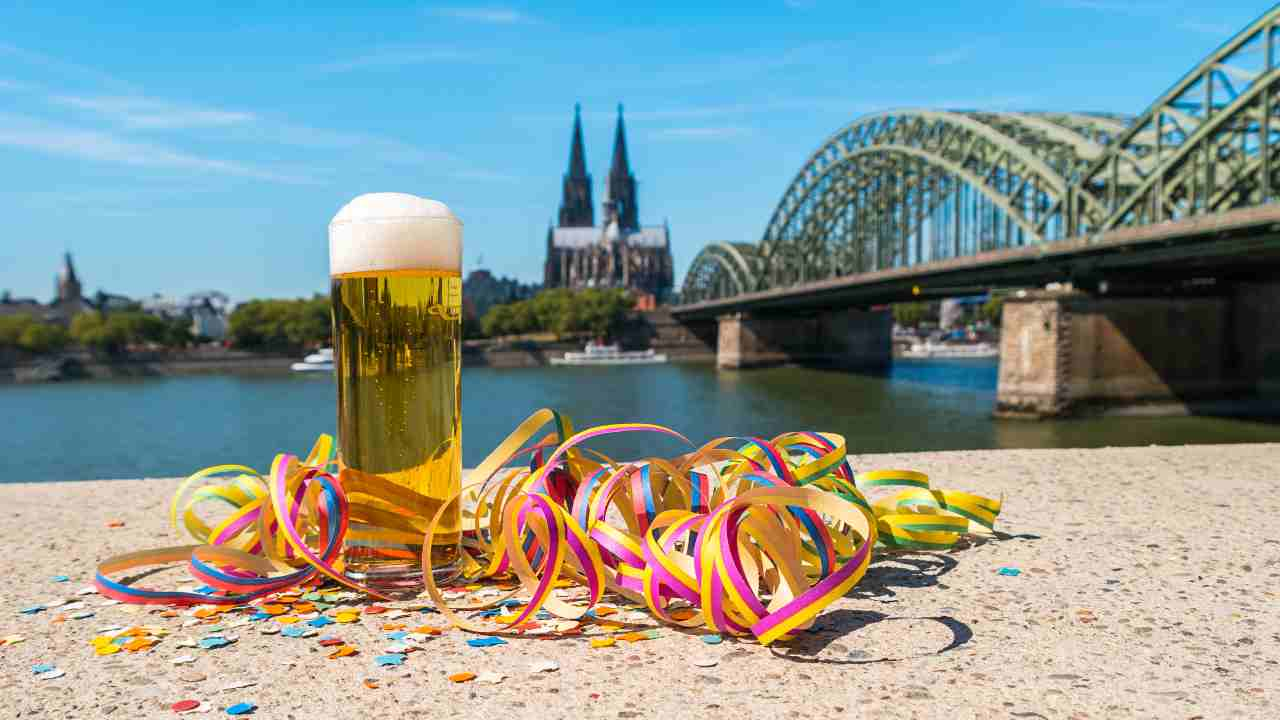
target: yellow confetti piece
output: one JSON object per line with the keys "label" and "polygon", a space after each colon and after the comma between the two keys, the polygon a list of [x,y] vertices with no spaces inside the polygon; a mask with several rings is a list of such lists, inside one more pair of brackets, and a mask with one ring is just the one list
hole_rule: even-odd
{"label": "yellow confetti piece", "polygon": [[617,639],[632,643],[650,639],[646,633],[640,632],[629,632],[622,635],[617,636]]}
{"label": "yellow confetti piece", "polygon": [[606,606],[600,606],[594,609],[594,612],[597,617],[606,617],[617,613],[618,612],[617,608]]}
{"label": "yellow confetti piece", "polygon": [[300,618],[296,616],[288,615],[290,616],[278,616],[273,619],[278,623],[287,625],[292,624],[299,622]]}
{"label": "yellow confetti piece", "polygon": [[459,672],[448,676],[448,678],[451,682],[458,683],[464,683],[472,680],[477,677],[475,673],[471,672]]}
{"label": "yellow confetti piece", "polygon": [[96,654],[102,656],[115,654],[121,651],[121,647],[112,644],[103,645],[97,646],[95,650]]}
{"label": "yellow confetti piece", "polygon": [[355,647],[348,645],[342,645],[333,652],[328,655],[328,659],[335,659],[350,656],[355,654],[359,651]]}
{"label": "yellow confetti piece", "polygon": [[612,632],[621,630],[626,626],[613,622],[604,622],[602,623],[598,623],[598,626],[602,629],[608,632]]}
{"label": "yellow confetti piece", "polygon": [[341,612],[336,614],[335,621],[339,623],[350,623],[357,622],[360,618],[359,613],[353,612]]}
{"label": "yellow confetti piece", "polygon": [[616,640],[611,637],[606,638],[594,638],[590,640],[590,646],[593,648],[604,648],[613,646],[616,644]]}

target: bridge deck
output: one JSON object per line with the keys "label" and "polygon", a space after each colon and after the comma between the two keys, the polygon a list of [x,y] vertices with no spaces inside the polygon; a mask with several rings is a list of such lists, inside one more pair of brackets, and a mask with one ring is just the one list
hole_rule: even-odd
{"label": "bridge deck", "polygon": [[981,293],[992,287],[1012,285],[1036,286],[1072,278],[1122,276],[1139,270],[1145,278],[1268,272],[1280,264],[1280,205],[1272,204],[1146,226],[1122,229],[1051,243],[990,251],[969,256],[857,274],[673,307],[671,313],[682,318],[710,317],[726,313],[755,310],[800,310],[849,305],[872,305],[916,299]]}

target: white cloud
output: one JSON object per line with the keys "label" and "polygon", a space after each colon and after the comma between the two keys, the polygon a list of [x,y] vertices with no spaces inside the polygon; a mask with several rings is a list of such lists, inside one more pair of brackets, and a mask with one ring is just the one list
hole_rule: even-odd
{"label": "white cloud", "polygon": [[651,135],[656,139],[683,140],[723,140],[743,137],[751,134],[751,129],[743,126],[708,126],[704,127],[686,127],[668,128],[656,131]]}
{"label": "white cloud", "polygon": [[140,129],[170,129],[235,125],[253,122],[255,118],[253,113],[178,105],[156,99],[140,97],[120,97],[110,96],[90,97],[61,95],[51,97],[49,101],[62,105],[90,111],[103,115],[129,128]]}
{"label": "white cloud", "polygon": [[114,76],[96,68],[62,60],[33,51],[18,47],[8,43],[0,42],[0,55],[14,59],[19,63],[40,68],[64,77],[80,79],[90,78],[99,83],[121,88],[131,88],[131,84],[120,80]]}
{"label": "white cloud", "polygon": [[309,184],[315,182],[310,178],[297,174],[280,172],[243,163],[201,156],[159,145],[129,140],[110,133],[62,126],[19,115],[0,114],[0,145],[86,160],[133,166],[175,169],[244,177],[290,184]]}
{"label": "white cloud", "polygon": [[1224,39],[1234,36],[1236,32],[1239,28],[1223,23],[1204,22],[1200,21],[1188,20],[1179,23],[1178,27],[1182,29],[1201,34],[1205,34],[1220,37]]}
{"label": "white cloud", "polygon": [[526,24],[538,22],[536,18],[520,11],[508,8],[496,7],[451,7],[449,8],[434,8],[430,10],[431,14],[441,17],[465,21],[495,24]]}
{"label": "white cloud", "polygon": [[316,69],[325,72],[347,72],[355,70],[377,68],[390,68],[441,62],[465,62],[477,59],[477,55],[446,47],[424,46],[394,46],[374,49],[367,53],[354,57],[317,65]]}

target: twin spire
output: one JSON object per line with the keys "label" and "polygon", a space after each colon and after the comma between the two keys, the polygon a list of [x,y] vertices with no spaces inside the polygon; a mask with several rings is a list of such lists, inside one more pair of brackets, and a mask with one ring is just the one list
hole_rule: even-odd
{"label": "twin spire", "polygon": [[[575,114],[568,169],[564,182],[559,225],[563,227],[594,226],[594,211],[591,201],[591,179],[586,169],[585,154],[581,125],[580,104],[575,104]],[[607,195],[605,203],[605,224],[615,217],[621,227],[631,229],[638,228],[638,214],[636,206],[635,180],[629,169],[623,117],[623,106],[619,103],[611,165],[607,179]]]}

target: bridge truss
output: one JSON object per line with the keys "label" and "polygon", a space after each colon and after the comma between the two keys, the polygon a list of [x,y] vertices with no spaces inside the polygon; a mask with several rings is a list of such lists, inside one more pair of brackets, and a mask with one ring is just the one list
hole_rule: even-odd
{"label": "bridge truss", "polygon": [[1275,201],[1280,190],[1280,68],[1277,64],[1276,33],[1280,18],[1278,5],[1220,46],[1136,117],[1097,113],[894,110],[863,117],[832,135],[814,152],[785,191],[758,243],[716,243],[706,246],[692,262],[681,290],[684,304],[832,278],[1101,233],[1112,229],[1188,218]]}

